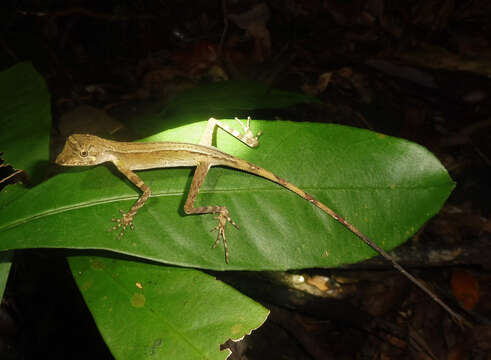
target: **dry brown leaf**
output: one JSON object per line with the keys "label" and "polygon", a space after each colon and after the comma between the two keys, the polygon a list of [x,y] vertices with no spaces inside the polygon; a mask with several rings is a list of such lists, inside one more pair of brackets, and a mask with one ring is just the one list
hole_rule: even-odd
{"label": "dry brown leaf", "polygon": [[248,34],[254,38],[254,44],[255,52],[254,57],[257,62],[263,62],[265,58],[269,57],[271,52],[271,40],[270,33],[266,26],[266,24],[270,17],[269,9],[266,3],[259,3],[250,10],[240,14],[231,14],[227,16],[240,28],[246,30]]}
{"label": "dry brown leaf", "polygon": [[472,310],[476,305],[479,301],[479,284],[477,278],[474,277],[473,274],[468,271],[462,270],[455,270],[452,274],[451,280],[451,284],[452,290],[455,296],[461,305],[463,307],[467,310]]}

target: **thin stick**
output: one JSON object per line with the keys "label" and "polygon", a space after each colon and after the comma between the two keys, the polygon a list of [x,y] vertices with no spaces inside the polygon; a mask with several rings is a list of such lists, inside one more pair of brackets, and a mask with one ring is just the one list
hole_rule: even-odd
{"label": "thin stick", "polygon": [[226,1],[228,0],[222,0],[222,7],[224,23],[224,26],[219,45],[218,50],[218,59],[222,59],[221,58],[223,54],[223,47],[227,32],[228,32],[229,22]]}

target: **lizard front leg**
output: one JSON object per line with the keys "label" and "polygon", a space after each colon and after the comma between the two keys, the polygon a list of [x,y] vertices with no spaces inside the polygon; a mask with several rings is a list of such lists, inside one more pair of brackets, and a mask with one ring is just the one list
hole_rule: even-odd
{"label": "lizard front leg", "polygon": [[119,171],[123,174],[135,185],[142,191],[142,193],[136,202],[127,213],[120,210],[122,217],[121,219],[117,218],[112,218],[112,221],[118,223],[109,230],[116,230],[121,228],[121,232],[118,236],[118,240],[121,239],[124,234],[126,229],[129,226],[133,231],[134,227],[133,221],[134,217],[138,211],[145,203],[151,194],[150,188],[132,171],[118,164],[116,164]]}
{"label": "lizard front leg", "polygon": [[238,229],[238,225],[232,221],[229,215],[229,212],[227,208],[223,206],[210,206],[194,207],[194,203],[201,187],[208,172],[212,164],[206,163],[201,163],[197,165],[191,185],[189,193],[184,206],[184,210],[186,214],[206,214],[210,213],[219,214],[216,218],[218,221],[218,225],[210,231],[217,231],[217,237],[214,243],[213,248],[217,246],[221,239],[223,242],[225,254],[225,261],[228,263],[229,254],[226,239],[225,230],[227,222],[228,221]]}

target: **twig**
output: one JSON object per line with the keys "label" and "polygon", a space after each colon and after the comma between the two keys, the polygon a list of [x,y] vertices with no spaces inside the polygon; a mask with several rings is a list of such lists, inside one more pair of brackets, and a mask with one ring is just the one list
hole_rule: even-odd
{"label": "twig", "polygon": [[218,51],[218,56],[217,54],[218,59],[221,59],[223,54],[223,47],[227,32],[228,32],[229,22],[226,1],[228,0],[222,0],[222,7],[224,22],[224,26],[223,30],[219,44]]}
{"label": "twig", "polygon": [[15,54],[10,48],[7,43],[3,38],[0,38],[0,44],[1,44],[3,49],[4,49],[6,53],[10,55],[13,61],[17,62],[19,61],[17,56]]}
{"label": "twig", "polygon": [[139,15],[133,16],[115,15],[111,15],[103,13],[95,12],[84,8],[78,7],[74,7],[68,9],[51,12],[33,12],[23,11],[19,10],[18,13],[22,15],[35,16],[42,17],[47,16],[52,18],[64,16],[77,15],[82,15],[95,18],[103,19],[111,21],[128,20],[136,18],[139,19],[152,19],[155,17],[152,15]]}

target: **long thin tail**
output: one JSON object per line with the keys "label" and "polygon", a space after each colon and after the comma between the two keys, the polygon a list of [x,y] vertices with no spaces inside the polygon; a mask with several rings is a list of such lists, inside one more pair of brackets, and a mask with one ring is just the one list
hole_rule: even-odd
{"label": "long thin tail", "polygon": [[263,168],[257,166],[246,161],[239,161],[241,162],[228,165],[240,169],[249,173],[263,177],[288,189],[322,210],[345,227],[382,256],[386,259],[391,262],[394,267],[403,274],[414,284],[427,294],[431,298],[453,316],[458,323],[467,325],[468,327],[472,327],[471,323],[458,314],[453,310],[421,281],[416,278],[407,271],[388,253],[354,226],[326,205],[322,203],[303,190],[294,185],[271,172]]}

